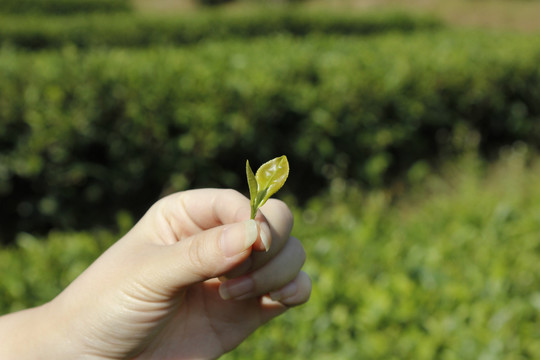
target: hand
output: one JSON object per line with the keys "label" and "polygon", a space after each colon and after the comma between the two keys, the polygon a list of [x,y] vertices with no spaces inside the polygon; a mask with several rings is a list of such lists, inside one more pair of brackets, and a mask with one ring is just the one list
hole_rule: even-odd
{"label": "hand", "polygon": [[307,302],[311,291],[311,280],[300,270],[306,258],[301,242],[290,236],[293,222],[292,213],[282,201],[270,199],[258,213],[255,221],[250,219],[250,201],[242,195],[232,190],[203,189],[177,193],[158,201],[134,227],[131,231],[110,248],[54,300],[45,305],[45,313],[54,318],[55,334],[60,339],[70,339],[55,358],[129,359],[156,359],[215,358],[233,349],[261,325],[292,307]]}

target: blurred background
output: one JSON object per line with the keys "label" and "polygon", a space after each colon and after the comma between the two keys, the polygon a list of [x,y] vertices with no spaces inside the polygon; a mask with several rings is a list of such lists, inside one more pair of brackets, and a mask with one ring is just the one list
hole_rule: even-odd
{"label": "blurred background", "polygon": [[302,240],[309,256],[305,267],[315,282],[311,301],[258,331],[224,359],[540,359],[540,161],[540,1],[534,0],[63,0],[1,0],[0,9],[0,315],[39,304],[51,299],[136,222],[153,202],[172,192],[201,187],[231,187],[248,194],[244,170],[246,158],[256,167],[275,156],[288,155],[292,173],[279,195],[295,212],[294,235]]}

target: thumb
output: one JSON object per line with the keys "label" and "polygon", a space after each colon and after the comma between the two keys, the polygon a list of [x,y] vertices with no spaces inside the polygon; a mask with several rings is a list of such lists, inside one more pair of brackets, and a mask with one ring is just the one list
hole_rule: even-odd
{"label": "thumb", "polygon": [[163,288],[173,288],[178,289],[222,275],[231,270],[242,262],[250,255],[253,245],[259,237],[259,225],[253,220],[220,226],[198,233],[169,246],[163,247],[159,254],[160,259],[158,261],[162,270],[160,278],[164,281]]}

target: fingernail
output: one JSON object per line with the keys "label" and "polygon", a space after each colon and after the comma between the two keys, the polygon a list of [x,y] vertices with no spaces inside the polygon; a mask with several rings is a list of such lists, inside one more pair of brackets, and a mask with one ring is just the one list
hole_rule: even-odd
{"label": "fingernail", "polygon": [[249,220],[241,224],[235,224],[223,230],[220,241],[220,245],[226,257],[232,257],[246,250],[254,244],[258,236],[258,230],[256,222],[253,220]]}
{"label": "fingernail", "polygon": [[249,220],[245,222],[245,249],[246,249],[253,245],[257,239],[258,235],[258,230],[257,223],[253,220]]}
{"label": "fingernail", "polygon": [[296,282],[293,281],[281,289],[276,291],[272,292],[269,293],[270,298],[275,301],[279,301],[294,295],[298,291],[298,287],[296,283]]}
{"label": "fingernail", "polygon": [[264,246],[266,251],[268,251],[270,248],[271,243],[270,240],[270,231],[269,227],[267,223],[260,223],[260,227],[261,231],[260,232],[261,240]]}
{"label": "fingernail", "polygon": [[239,278],[233,279],[221,284],[219,288],[219,293],[221,297],[225,300],[227,300],[235,298],[239,299],[243,298],[247,298],[252,293],[254,288],[254,284],[252,279],[248,277]]}

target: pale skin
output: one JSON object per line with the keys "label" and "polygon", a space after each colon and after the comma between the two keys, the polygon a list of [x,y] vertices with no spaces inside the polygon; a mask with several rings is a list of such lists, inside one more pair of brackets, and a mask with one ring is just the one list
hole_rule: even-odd
{"label": "pale skin", "polygon": [[250,219],[250,200],[234,190],[202,189],[178,193],[158,201],[130,231],[100,257],[56,298],[41,306],[0,317],[0,359],[8,360],[43,359],[214,359],[235,348],[260,326],[292,307],[305,303],[310,298],[311,280],[301,269],[305,260],[305,252],[300,242],[290,235],[293,223],[292,213],[282,201],[271,199],[260,209],[254,221]]}

